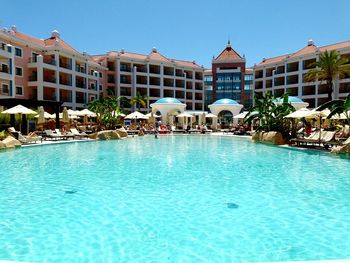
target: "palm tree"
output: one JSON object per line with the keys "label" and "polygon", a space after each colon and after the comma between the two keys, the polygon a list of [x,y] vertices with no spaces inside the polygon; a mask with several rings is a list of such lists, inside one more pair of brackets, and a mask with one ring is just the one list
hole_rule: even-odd
{"label": "palm tree", "polygon": [[291,112],[295,111],[295,109],[288,101],[288,97],[289,97],[287,93],[282,96],[280,100],[278,100],[270,93],[272,92],[267,92],[261,99],[257,96],[254,97],[254,106],[249,111],[244,120],[245,124],[254,121],[259,121],[259,126],[257,130],[267,132],[272,131],[276,131],[281,132],[284,137],[288,136],[289,132],[288,125],[284,117]]}
{"label": "palm tree", "polygon": [[335,100],[327,102],[319,107],[318,106],[317,110],[321,111],[325,109],[329,109],[331,111],[329,115],[326,117],[329,119],[336,114],[340,114],[342,113],[346,116],[349,127],[350,125],[350,92],[345,100]]}
{"label": "palm tree", "polygon": [[326,51],[319,54],[319,60],[311,65],[317,67],[308,71],[305,76],[305,81],[309,82],[313,82],[317,80],[322,81],[326,81],[328,98],[329,101],[332,100],[333,87],[333,83],[336,78],[339,77],[339,79],[344,78],[345,75],[350,74],[350,64],[345,64],[348,63],[348,58],[344,57],[341,57],[337,51],[333,50],[332,49],[329,53],[326,49]]}
{"label": "palm tree", "polygon": [[137,95],[135,97],[130,100],[130,104],[133,105],[137,104],[136,105],[139,111],[140,111],[141,107],[146,108],[147,106],[147,100],[149,99],[148,96],[141,95],[140,92],[137,92]]}

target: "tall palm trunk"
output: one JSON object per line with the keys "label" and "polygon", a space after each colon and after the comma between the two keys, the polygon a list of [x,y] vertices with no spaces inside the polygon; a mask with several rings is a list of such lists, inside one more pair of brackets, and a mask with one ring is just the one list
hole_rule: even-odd
{"label": "tall palm trunk", "polygon": [[327,87],[328,101],[331,101],[332,100],[333,86],[333,81],[332,79],[328,79],[327,82]]}

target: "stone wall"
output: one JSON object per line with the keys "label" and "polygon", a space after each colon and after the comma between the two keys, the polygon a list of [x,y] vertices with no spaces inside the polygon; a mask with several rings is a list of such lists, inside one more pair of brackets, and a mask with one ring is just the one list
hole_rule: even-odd
{"label": "stone wall", "polygon": [[257,133],[253,134],[252,139],[254,142],[259,142],[268,144],[281,145],[286,144],[287,142],[283,137],[281,133],[272,131],[270,132],[255,132]]}

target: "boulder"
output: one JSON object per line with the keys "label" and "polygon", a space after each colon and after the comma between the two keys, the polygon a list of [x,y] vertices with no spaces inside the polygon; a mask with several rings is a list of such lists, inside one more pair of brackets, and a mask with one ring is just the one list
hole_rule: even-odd
{"label": "boulder", "polygon": [[13,137],[11,136],[9,136],[5,138],[2,142],[6,147],[7,148],[13,148],[17,146],[21,146],[21,143]]}
{"label": "boulder", "polygon": [[119,139],[121,138],[119,134],[117,134],[119,133],[113,130],[107,130],[105,131],[101,131],[97,133],[96,138],[96,139],[103,140],[110,140]]}
{"label": "boulder", "polygon": [[253,134],[252,139],[254,142],[259,142],[268,144],[281,145],[286,144],[286,140],[285,140],[280,132],[271,131],[269,132],[255,132],[257,133]]}
{"label": "boulder", "polygon": [[97,139],[97,134],[99,133],[96,132],[89,135],[90,140],[91,139]]}
{"label": "boulder", "polygon": [[337,153],[337,154],[341,153],[346,154],[350,154],[350,143],[345,145],[335,147],[330,151],[333,153]]}
{"label": "boulder", "polygon": [[3,149],[7,148],[6,147],[6,146],[1,140],[0,143],[0,150]]}
{"label": "boulder", "polygon": [[128,136],[127,131],[123,128],[121,128],[114,131],[117,132],[119,134],[120,138],[127,138]]}

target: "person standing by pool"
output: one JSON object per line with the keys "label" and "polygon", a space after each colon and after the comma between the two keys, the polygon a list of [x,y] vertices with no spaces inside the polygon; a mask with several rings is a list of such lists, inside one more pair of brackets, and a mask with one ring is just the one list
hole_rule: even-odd
{"label": "person standing by pool", "polygon": [[154,133],[156,140],[158,138],[158,134],[160,125],[160,121],[156,121],[155,124]]}

